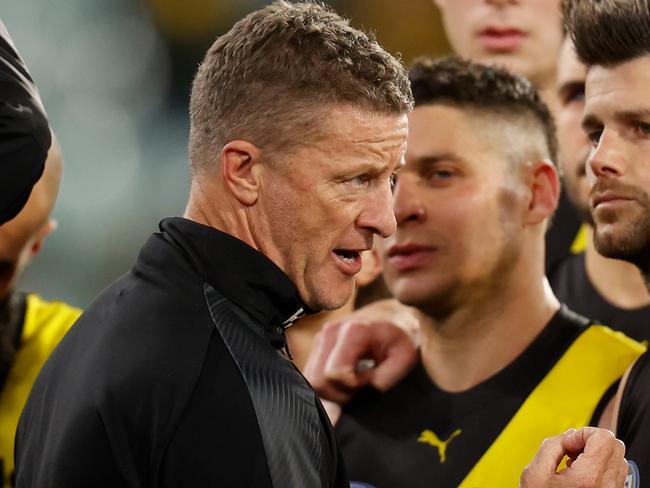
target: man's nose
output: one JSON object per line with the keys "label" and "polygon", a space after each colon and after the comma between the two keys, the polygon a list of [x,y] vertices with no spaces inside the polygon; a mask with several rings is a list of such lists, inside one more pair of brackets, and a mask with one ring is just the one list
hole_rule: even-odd
{"label": "man's nose", "polygon": [[395,187],[394,201],[394,210],[398,228],[409,224],[409,222],[416,222],[422,220],[425,216],[425,208],[421,199],[417,191],[417,185],[416,176],[409,174],[401,175]]}
{"label": "man's nose", "polygon": [[384,238],[388,237],[394,233],[397,225],[393,208],[393,194],[388,184],[378,189],[373,196],[366,201],[363,209],[357,220],[357,225],[370,230],[374,233]]}
{"label": "man's nose", "polygon": [[627,164],[627,160],[624,147],[624,143],[616,132],[612,131],[604,131],[601,136],[597,146],[593,148],[589,156],[587,164],[587,172],[590,178],[618,177],[624,175]]}

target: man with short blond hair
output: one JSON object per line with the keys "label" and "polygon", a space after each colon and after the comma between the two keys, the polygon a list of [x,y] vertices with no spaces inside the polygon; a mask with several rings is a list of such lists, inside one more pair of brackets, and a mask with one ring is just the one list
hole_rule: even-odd
{"label": "man with short blond hair", "polygon": [[192,90],[189,149],[191,190],[184,218],[165,218],[144,246],[132,270],[101,294],[67,335],[39,375],[22,416],[16,440],[17,485],[22,488],[151,486],[162,487],[349,487],[331,427],[316,395],[288,358],[284,330],[306,312],[338,308],[350,298],[361,263],[360,253],[370,248],[374,235],[388,236],[396,229],[391,200],[394,173],[402,164],[412,98],[405,68],[374,41],[321,4],[278,1],[245,17],[213,44],[199,68]]}

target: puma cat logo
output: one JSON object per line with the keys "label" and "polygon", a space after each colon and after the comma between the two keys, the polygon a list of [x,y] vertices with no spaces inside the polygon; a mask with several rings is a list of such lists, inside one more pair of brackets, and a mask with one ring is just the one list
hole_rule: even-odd
{"label": "puma cat logo", "polygon": [[433,447],[437,447],[439,454],[441,463],[446,463],[446,454],[447,448],[451,441],[462,433],[462,429],[458,429],[452,433],[446,441],[440,440],[436,434],[432,431],[427,429],[422,432],[418,438],[418,442],[428,444]]}

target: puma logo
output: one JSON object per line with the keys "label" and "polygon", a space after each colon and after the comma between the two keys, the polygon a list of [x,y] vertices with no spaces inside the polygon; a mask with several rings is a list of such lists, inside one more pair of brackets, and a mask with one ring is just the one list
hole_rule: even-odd
{"label": "puma logo", "polygon": [[432,431],[427,429],[422,432],[418,438],[418,442],[428,444],[433,447],[437,447],[439,454],[441,463],[446,463],[446,454],[447,448],[451,441],[462,433],[462,429],[458,429],[452,433],[446,441],[440,440],[436,434]]}

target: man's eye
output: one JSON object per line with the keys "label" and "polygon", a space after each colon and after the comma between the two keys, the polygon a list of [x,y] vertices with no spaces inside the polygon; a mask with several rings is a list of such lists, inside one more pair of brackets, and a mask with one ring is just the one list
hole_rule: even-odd
{"label": "man's eye", "polygon": [[449,179],[454,176],[453,172],[449,170],[436,170],[432,172],[432,178],[443,180]]}
{"label": "man's eye", "polygon": [[359,188],[364,187],[368,185],[370,181],[370,177],[366,175],[362,175],[353,178],[347,181],[353,186]]}
{"label": "man's eye", "polygon": [[640,122],[635,125],[635,129],[639,135],[646,136],[650,136],[650,124],[646,123],[642,123]]}
{"label": "man's eye", "polygon": [[585,95],[584,86],[581,88],[576,88],[566,93],[564,97],[564,104],[567,105],[570,103],[584,103],[585,99]]}
{"label": "man's eye", "polygon": [[591,143],[594,147],[597,146],[600,140],[602,134],[602,130],[598,130],[588,131],[587,136]]}
{"label": "man's eye", "polygon": [[397,178],[398,178],[397,174],[391,174],[389,178],[389,184],[392,192],[394,192],[397,182]]}

